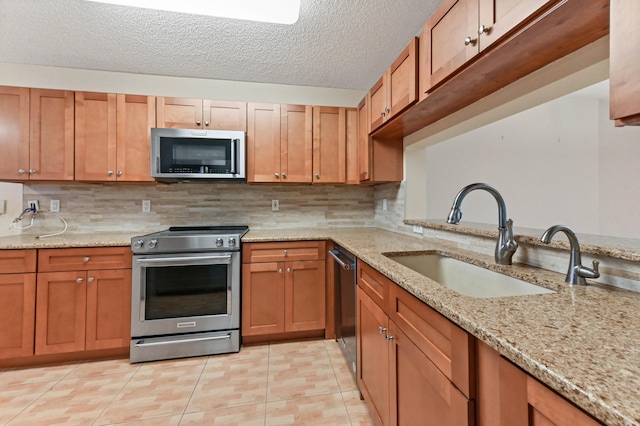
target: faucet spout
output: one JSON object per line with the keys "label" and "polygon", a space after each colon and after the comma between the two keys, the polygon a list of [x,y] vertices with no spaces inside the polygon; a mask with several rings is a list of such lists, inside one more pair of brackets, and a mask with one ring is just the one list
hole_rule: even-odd
{"label": "faucet spout", "polygon": [[599,262],[594,260],[593,263],[593,269],[586,267],[581,264],[581,253],[578,239],[573,230],[565,226],[559,225],[554,225],[546,230],[541,237],[541,243],[549,244],[556,233],[561,232],[565,233],[570,243],[570,262],[565,281],[570,284],[586,285],[587,283],[585,278],[598,278],[600,275],[599,270]]}
{"label": "faucet spout", "polygon": [[496,263],[506,265],[512,264],[512,258],[518,246],[513,236],[513,221],[507,219],[506,203],[500,193],[494,188],[484,183],[475,183],[462,188],[456,196],[446,222],[452,224],[459,224],[462,217],[462,213],[460,209],[463,199],[471,192],[475,190],[483,190],[488,192],[495,198],[498,205],[498,239],[495,252],[495,257]]}

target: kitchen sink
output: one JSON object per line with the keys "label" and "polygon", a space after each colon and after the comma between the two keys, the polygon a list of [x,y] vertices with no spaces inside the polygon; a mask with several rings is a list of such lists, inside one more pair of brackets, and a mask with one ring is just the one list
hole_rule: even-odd
{"label": "kitchen sink", "polygon": [[490,270],[453,258],[434,252],[405,255],[384,255],[389,258],[435,281],[460,294],[477,298],[492,298],[540,294],[555,293],[555,291],[503,274]]}

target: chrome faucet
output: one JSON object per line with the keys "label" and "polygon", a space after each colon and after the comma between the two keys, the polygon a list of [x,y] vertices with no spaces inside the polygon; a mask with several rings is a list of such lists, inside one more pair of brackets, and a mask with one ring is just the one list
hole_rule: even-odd
{"label": "chrome faucet", "polygon": [[541,242],[548,244],[550,243],[554,234],[560,231],[564,232],[568,238],[570,245],[570,262],[565,281],[570,284],[586,285],[587,283],[585,278],[597,278],[600,276],[599,269],[599,262],[595,260],[593,262],[593,269],[586,267],[581,264],[581,255],[580,248],[577,236],[570,228],[560,225],[554,225],[545,231],[541,238]]}
{"label": "chrome faucet", "polygon": [[465,187],[459,192],[455,198],[446,222],[458,225],[462,217],[462,213],[460,207],[463,199],[470,191],[481,189],[486,191],[493,195],[498,204],[498,239],[495,251],[495,260],[497,264],[506,265],[511,265],[513,255],[517,249],[518,245],[513,236],[513,221],[507,218],[506,205],[502,196],[495,188],[483,183],[475,183]]}

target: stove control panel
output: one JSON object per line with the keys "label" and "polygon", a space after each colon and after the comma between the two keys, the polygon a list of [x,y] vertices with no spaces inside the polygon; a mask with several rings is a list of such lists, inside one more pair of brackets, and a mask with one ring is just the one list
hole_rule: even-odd
{"label": "stove control panel", "polygon": [[186,235],[183,233],[175,233],[163,231],[162,232],[135,237],[131,238],[131,247],[133,252],[137,254],[148,253],[173,253],[190,252],[223,251],[236,251],[240,250],[240,239],[243,234],[223,233],[214,234],[210,233],[197,233]]}

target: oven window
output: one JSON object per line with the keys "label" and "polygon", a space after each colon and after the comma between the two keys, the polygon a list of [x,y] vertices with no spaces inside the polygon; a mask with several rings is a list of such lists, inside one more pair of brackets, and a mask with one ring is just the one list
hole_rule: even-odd
{"label": "oven window", "polygon": [[168,267],[146,268],[146,286],[145,319],[149,320],[195,316],[228,314],[228,300],[227,286],[229,264],[219,265],[197,265]]}

